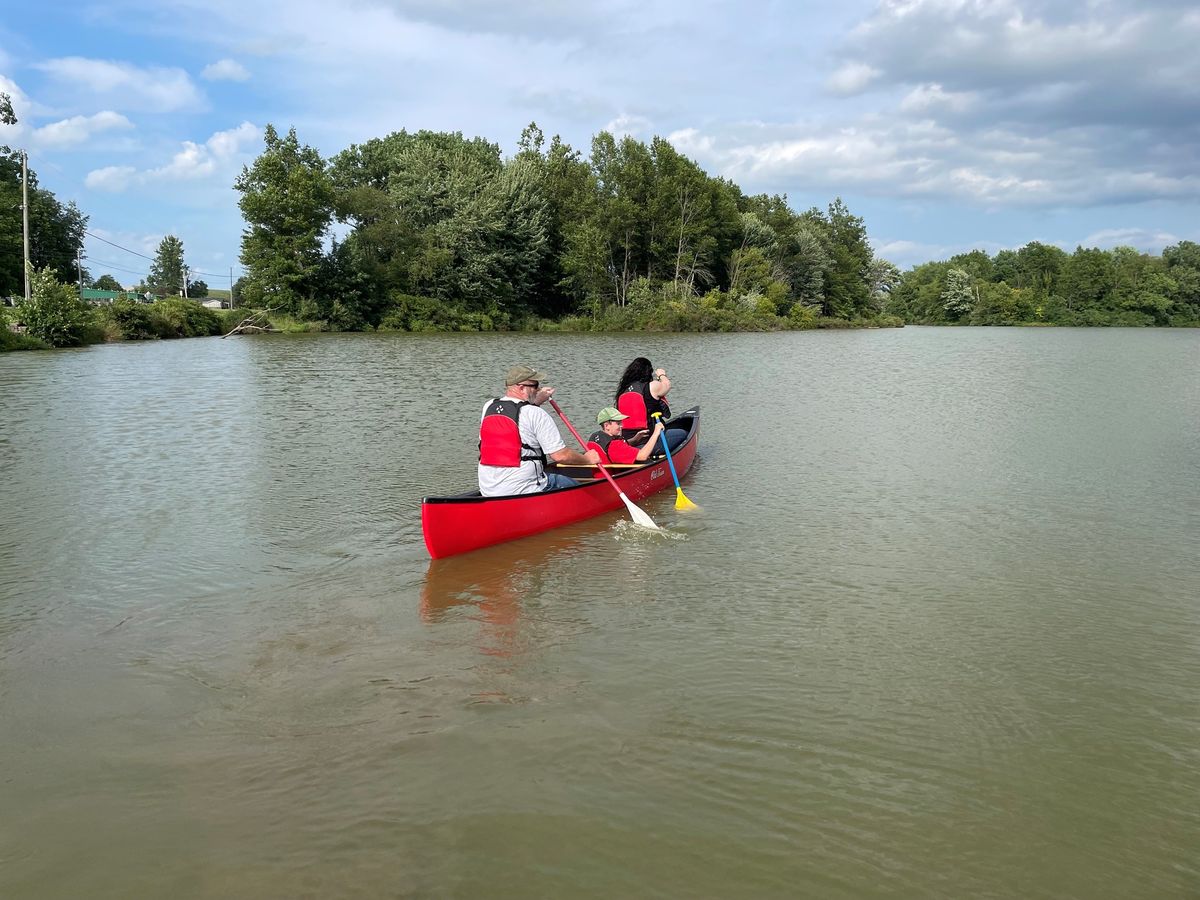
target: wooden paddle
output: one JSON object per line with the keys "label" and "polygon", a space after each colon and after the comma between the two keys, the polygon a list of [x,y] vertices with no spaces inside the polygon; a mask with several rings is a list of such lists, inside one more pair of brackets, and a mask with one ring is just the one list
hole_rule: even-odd
{"label": "wooden paddle", "polygon": [[[677,493],[677,497],[675,505],[677,509],[697,508],[697,506],[685,496],[680,485],[680,482],[674,466],[667,438],[667,430],[664,425],[661,435],[662,442],[666,455],[670,470],[674,480]],[[661,413],[655,412],[652,417],[661,420]]]}
{"label": "wooden paddle", "polygon": [[[599,469],[606,479],[621,498],[628,510],[634,522],[640,526],[655,530],[660,530],[651,517],[632,502],[616,483],[605,467],[601,465]],[[581,447],[586,449],[586,443],[579,434],[556,402],[551,397],[548,401],[561,418]]]}

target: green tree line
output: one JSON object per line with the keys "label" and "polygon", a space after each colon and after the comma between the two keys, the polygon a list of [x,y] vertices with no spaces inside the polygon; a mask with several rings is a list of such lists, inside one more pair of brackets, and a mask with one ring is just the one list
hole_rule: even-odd
{"label": "green tree line", "polygon": [[838,198],[826,208],[794,212],[784,196],[746,195],[731,181],[710,176],[661,137],[645,142],[604,132],[594,137],[588,156],[531,124],[522,133],[516,154],[504,159],[497,144],[457,133],[400,131],[350,147],[327,159],[299,141],[294,128],[283,135],[267,125],[264,151],[235,181],[243,218],[241,302],[341,330],[383,327],[407,330],[502,329],[565,324],[584,328],[635,327],[720,329],[797,327],[878,320],[888,291],[900,280],[896,267],[874,256],[863,222]]}
{"label": "green tree line", "polygon": [[1200,245],[1184,240],[1153,256],[1126,246],[1107,250],[1079,247],[1072,253],[1034,241],[1017,250],[1003,250],[992,256],[977,250],[944,261],[921,264],[906,272],[885,303],[885,311],[909,323],[993,325],[1043,324],[1079,326],[1200,326]]}

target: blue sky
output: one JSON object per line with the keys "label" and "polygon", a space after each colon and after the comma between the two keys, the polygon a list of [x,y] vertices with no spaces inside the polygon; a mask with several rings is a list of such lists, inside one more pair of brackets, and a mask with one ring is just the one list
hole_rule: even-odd
{"label": "blue sky", "polygon": [[530,120],[586,153],[599,130],[666,138],[710,172],[734,179],[746,192],[786,192],[794,208],[824,207],[837,195],[865,219],[875,252],[902,267],[977,247],[991,252],[1037,240],[1065,247],[1130,245],[1152,253],[1183,239],[1200,241],[1200,7],[1190,0],[905,0],[825,2],[605,0],[594,2],[447,0],[61,0],[48,4],[7,4],[0,25],[0,89],[12,95],[20,124],[0,129],[0,143],[27,148],[43,185],[90,215],[88,246],[88,267],[133,284],[149,263],[113,244],[150,256],[164,234],[182,238],[188,263],[214,287],[225,287],[237,261],[242,223],[231,183],[260,150],[263,126],[296,127],[299,137],[326,155],[402,128],[459,131],[488,138],[509,154]]}

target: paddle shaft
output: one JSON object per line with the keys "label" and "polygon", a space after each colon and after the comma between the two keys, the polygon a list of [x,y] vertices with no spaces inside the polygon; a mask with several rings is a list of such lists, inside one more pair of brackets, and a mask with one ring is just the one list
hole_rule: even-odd
{"label": "paddle shaft", "polygon": [[[653,530],[659,530],[658,526],[648,514],[631,501],[604,467],[600,465],[599,469],[625,505],[635,524]],[[579,443],[581,447],[586,447],[585,443],[556,402],[550,399],[551,404]]]}
{"label": "paddle shaft", "polygon": [[[676,489],[677,494],[676,509],[694,508],[695,504],[684,495],[673,461],[669,445],[667,429],[664,424],[661,436],[663,446]],[[656,412],[652,415],[661,422],[662,420],[661,413]]]}
{"label": "paddle shaft", "polygon": [[[667,437],[667,429],[665,423],[661,435],[661,439],[672,476],[677,490],[681,490],[680,482],[674,466]],[[654,413],[653,417],[661,420],[661,413]]]}
{"label": "paddle shaft", "polygon": [[[578,432],[562,411],[557,402],[550,398],[549,402],[566,425],[581,447],[586,451],[587,445]],[[623,497],[625,496],[623,492],[609,473],[604,465],[599,465],[598,468],[604,476],[618,493]]]}

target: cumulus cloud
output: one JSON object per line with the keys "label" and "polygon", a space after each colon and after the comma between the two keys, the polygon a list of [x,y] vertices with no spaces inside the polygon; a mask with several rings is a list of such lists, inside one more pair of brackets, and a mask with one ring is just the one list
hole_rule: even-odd
{"label": "cumulus cloud", "polygon": [[823,123],[789,126],[740,125],[735,129],[688,129],[677,132],[677,147],[711,170],[742,184],[773,191],[820,190],[852,191],[870,195],[953,201],[986,208],[1081,206],[1156,200],[1200,200],[1200,173],[1181,167],[1129,166],[1120,155],[1110,157],[1106,144],[1096,142],[1095,130],[1029,135],[1008,127],[951,128],[929,119],[910,121],[865,116],[851,126],[834,129]]}
{"label": "cumulus cloud", "polygon": [[137,175],[137,170],[130,166],[110,166],[90,171],[85,178],[85,185],[90,189],[108,192],[122,192],[133,183]]}
{"label": "cumulus cloud", "polygon": [[834,72],[826,82],[826,87],[834,94],[846,95],[859,93],[879,77],[881,71],[865,63],[853,62],[844,65]]}
{"label": "cumulus cloud", "polygon": [[940,84],[922,84],[911,90],[902,100],[899,107],[902,112],[917,115],[938,114],[947,112],[961,114],[971,109],[977,101],[977,95],[970,92],[946,92]]}
{"label": "cumulus cloud", "polygon": [[0,75],[0,91],[9,95],[12,108],[17,120],[16,125],[6,125],[0,122],[0,142],[19,142],[22,135],[28,132],[25,123],[30,113],[31,103],[29,99],[16,83],[7,77]]}
{"label": "cumulus cloud", "polygon": [[626,135],[637,138],[645,137],[652,126],[650,120],[643,116],[631,114],[621,114],[606,124],[603,130],[611,132],[618,140]]}
{"label": "cumulus cloud", "polygon": [[36,65],[52,79],[70,92],[73,98],[84,96],[100,101],[111,107],[150,112],[168,112],[201,108],[205,99],[182,69],[156,66],[140,67],[127,63],[72,56],[54,59]]}
{"label": "cumulus cloud", "polygon": [[393,11],[399,18],[438,26],[447,30],[478,34],[485,33],[540,39],[568,37],[578,41],[586,41],[604,33],[623,30],[634,14],[649,16],[652,11],[632,0],[598,0],[585,4],[564,4],[556,0],[523,0],[519,2],[497,2],[493,0],[376,0],[379,6]]}
{"label": "cumulus cloud", "polygon": [[241,82],[250,79],[250,72],[243,66],[234,60],[226,58],[206,66],[201,73],[201,77],[211,81],[234,81]]}
{"label": "cumulus cloud", "polygon": [[756,190],[846,192],[947,201],[991,209],[1079,207],[1152,201],[1195,202],[1200,196],[1194,149],[1200,136],[1200,58],[1191,49],[1200,38],[1200,15],[1178,0],[1072,3],[1061,0],[883,0],[844,40],[838,55],[852,60],[826,78],[825,88],[842,99],[837,105],[806,109],[805,120],[741,123],[706,120],[704,127],[674,128],[670,139],[706,166]]}
{"label": "cumulus cloud", "polygon": [[1200,34],[1200,17],[1181,16],[1181,4],[1172,0],[1146,0],[1140,3],[1067,3],[1060,0],[990,0],[976,3],[959,0],[899,0],[880,4],[846,41],[845,51],[870,60],[881,71],[880,86],[934,84],[949,92],[980,92],[1010,115],[1080,122],[1111,121],[1128,117],[1141,124],[1151,120],[1166,127],[1175,116],[1200,112],[1200,96],[1194,87],[1200,75],[1200,58],[1192,51]]}
{"label": "cumulus cloud", "polygon": [[1181,238],[1169,232],[1158,230],[1134,228],[1124,228],[1120,229],[1105,229],[1090,234],[1082,240],[1081,246],[1108,249],[1119,246],[1128,246],[1147,252],[1155,252],[1166,246],[1179,243]]}
{"label": "cumulus cloud", "polygon": [[133,129],[133,125],[126,117],[113,111],[106,110],[90,116],[75,116],[42,126],[34,130],[33,135],[34,139],[40,146],[62,148],[74,146],[85,142],[105,131]]}
{"label": "cumulus cloud", "polygon": [[131,186],[159,182],[202,180],[217,175],[227,175],[238,163],[246,147],[258,140],[260,133],[258,127],[248,122],[244,122],[235,128],[214,133],[204,144],[184,140],[181,148],[165,165],[141,171],[129,166],[115,166],[94,170],[87,175],[85,183],[89,188],[115,192],[124,190]]}

